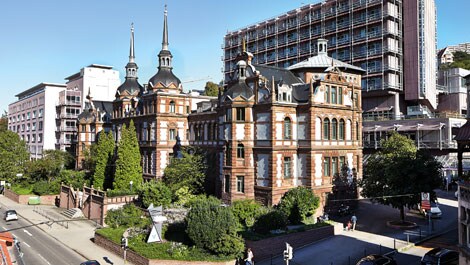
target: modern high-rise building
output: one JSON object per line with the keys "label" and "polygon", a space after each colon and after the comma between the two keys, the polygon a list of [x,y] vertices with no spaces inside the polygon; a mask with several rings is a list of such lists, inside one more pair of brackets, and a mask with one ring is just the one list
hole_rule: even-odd
{"label": "modern high-rise building", "polygon": [[225,82],[229,81],[236,67],[235,57],[241,50],[243,38],[246,42],[247,50],[254,54],[253,63],[282,67],[288,67],[315,55],[317,39],[323,38],[328,40],[328,52],[331,57],[360,67],[366,70],[361,86],[363,102],[362,106],[366,117],[379,115],[397,118],[407,114],[407,106],[421,106],[426,109],[434,110],[437,106],[436,91],[436,13],[434,0],[328,0],[317,3],[305,5],[280,15],[227,33],[224,38],[223,51]]}
{"label": "modern high-rise building", "polygon": [[[116,89],[120,84],[119,71],[114,70],[112,66],[108,66],[95,64],[84,67],[78,72],[66,78],[66,89],[60,93],[56,105],[57,109],[56,126],[57,126],[56,135],[57,140],[56,145],[56,149],[65,150],[69,151],[74,155],[76,150],[70,150],[74,148],[77,132],[77,120],[78,116],[85,107],[86,102],[85,95],[91,97],[95,103],[102,102],[112,102]],[[111,106],[107,111],[111,112]]]}
{"label": "modern high-rise building", "polygon": [[56,126],[56,113],[55,104],[60,95],[66,88],[66,84],[41,83],[16,95],[17,101],[9,105],[8,114],[8,129],[16,133],[27,143],[32,159],[42,158],[43,150],[51,149],[55,149],[56,140],[55,136]]}

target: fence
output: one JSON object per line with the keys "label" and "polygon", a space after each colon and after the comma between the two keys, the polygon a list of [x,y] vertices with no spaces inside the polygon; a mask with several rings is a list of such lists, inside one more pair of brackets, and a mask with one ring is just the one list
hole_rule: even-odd
{"label": "fence", "polygon": [[54,223],[59,225],[67,229],[69,228],[69,222],[68,220],[60,219],[53,218],[51,214],[46,212],[45,210],[35,206],[33,210],[35,212],[39,214],[49,220],[53,223],[49,225],[51,225]]}

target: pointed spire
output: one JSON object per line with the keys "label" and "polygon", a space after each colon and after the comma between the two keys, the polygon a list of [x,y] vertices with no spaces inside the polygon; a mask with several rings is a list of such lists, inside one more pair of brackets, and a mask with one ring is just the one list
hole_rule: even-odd
{"label": "pointed spire", "polygon": [[132,22],[131,27],[131,31],[130,46],[129,61],[130,63],[134,63],[135,62],[134,45],[134,25]]}
{"label": "pointed spire", "polygon": [[162,50],[168,50],[168,33],[167,16],[167,6],[165,3],[164,18],[164,26],[163,33],[162,46]]}

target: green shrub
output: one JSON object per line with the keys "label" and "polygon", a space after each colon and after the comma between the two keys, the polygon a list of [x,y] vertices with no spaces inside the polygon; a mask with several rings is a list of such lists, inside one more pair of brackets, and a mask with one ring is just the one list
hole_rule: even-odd
{"label": "green shrub", "polygon": [[41,196],[41,195],[52,194],[52,191],[56,191],[57,193],[54,194],[58,194],[57,190],[58,190],[56,186],[55,190],[54,187],[56,185],[50,185],[52,184],[44,180],[42,180],[33,184],[33,188],[32,190],[34,194]]}
{"label": "green shrub", "polygon": [[230,256],[239,258],[243,257],[244,247],[245,249],[244,241],[242,238],[236,235],[225,234],[211,246],[210,245],[210,249],[214,250],[219,256]]}
{"label": "green shrub", "polygon": [[248,228],[251,228],[254,224],[257,218],[262,214],[263,214],[263,208],[261,205],[257,203],[253,200],[247,199],[243,199],[245,200],[237,200],[233,202],[231,208],[234,215],[238,220],[240,224]]}
{"label": "green shrub", "polygon": [[143,227],[151,223],[150,222],[149,218],[142,218],[142,211],[133,204],[125,204],[122,208],[108,211],[105,220],[106,224],[113,228],[124,227],[128,228],[129,227]]}
{"label": "green shrub", "polygon": [[260,216],[257,220],[254,225],[254,231],[257,233],[264,234],[268,234],[271,230],[284,229],[286,228],[287,224],[287,217],[283,212],[276,209],[272,209],[272,210]]}
{"label": "green shrub", "polygon": [[137,193],[137,191],[132,191],[129,189],[110,190],[109,190],[109,188],[106,192],[107,197],[114,197],[130,195],[136,195]]}
{"label": "green shrub", "polygon": [[231,250],[222,242],[219,241],[229,235],[235,237],[238,225],[237,219],[233,215],[231,211],[228,207],[221,206],[219,201],[211,198],[203,199],[200,196],[197,200],[193,200],[191,209],[186,217],[187,227],[186,231],[190,239],[197,247],[208,250],[217,255],[233,256],[238,255],[238,247],[234,246]]}
{"label": "green shrub", "polygon": [[30,184],[29,186],[23,185],[16,185],[11,187],[12,191],[20,195],[28,195],[33,194],[33,188]]}
{"label": "green shrub", "polygon": [[319,207],[319,198],[313,194],[312,190],[306,187],[297,187],[292,189],[285,193],[281,199],[281,202],[276,207],[285,214],[291,224],[299,224],[306,218],[314,214],[316,209]]}
{"label": "green shrub", "polygon": [[189,188],[186,186],[179,188],[175,193],[175,202],[177,205],[186,206],[188,205],[190,201],[194,199],[196,196],[191,193]]}
{"label": "green shrub", "polygon": [[172,195],[171,191],[163,182],[159,181],[151,181],[143,184],[142,185],[139,190],[139,195],[143,203],[143,207],[147,208],[152,202],[154,206],[160,206],[166,207],[171,204]]}

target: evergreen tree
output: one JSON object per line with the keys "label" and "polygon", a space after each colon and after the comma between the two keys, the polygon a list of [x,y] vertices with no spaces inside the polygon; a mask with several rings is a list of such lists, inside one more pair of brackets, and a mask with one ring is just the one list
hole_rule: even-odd
{"label": "evergreen tree", "polygon": [[114,152],[115,145],[114,140],[112,133],[106,133],[101,133],[96,147],[95,168],[93,178],[93,185],[97,188],[102,188],[105,190],[108,188],[112,188],[113,176],[112,168],[113,164]]}
{"label": "evergreen tree", "polygon": [[136,133],[133,121],[131,120],[129,126],[124,125],[121,132],[121,138],[118,145],[115,175],[113,185],[113,189],[118,190],[125,190],[130,188],[130,181],[132,181],[134,190],[140,187],[143,181],[142,177],[141,156]]}

